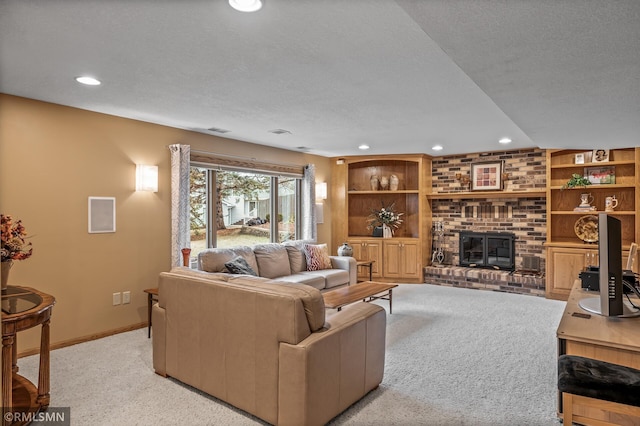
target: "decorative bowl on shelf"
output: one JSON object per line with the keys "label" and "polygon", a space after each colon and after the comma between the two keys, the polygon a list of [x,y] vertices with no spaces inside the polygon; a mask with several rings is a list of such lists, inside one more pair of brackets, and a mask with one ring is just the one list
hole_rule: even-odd
{"label": "decorative bowl on shelf", "polygon": [[579,239],[585,242],[589,243],[593,243],[598,242],[598,216],[592,215],[586,215],[581,217],[575,222],[574,226],[574,230]]}

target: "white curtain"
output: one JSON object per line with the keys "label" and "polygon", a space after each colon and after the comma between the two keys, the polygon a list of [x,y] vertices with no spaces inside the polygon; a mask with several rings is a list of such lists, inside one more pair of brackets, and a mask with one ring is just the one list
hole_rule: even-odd
{"label": "white curtain", "polygon": [[171,244],[171,267],[183,265],[181,249],[190,248],[189,197],[190,145],[173,144],[169,146],[171,158],[171,233],[172,237]]}
{"label": "white curtain", "polygon": [[304,175],[302,181],[302,186],[301,190],[302,202],[302,239],[309,239],[317,242],[317,225],[315,211],[315,164],[309,164],[304,167]]}

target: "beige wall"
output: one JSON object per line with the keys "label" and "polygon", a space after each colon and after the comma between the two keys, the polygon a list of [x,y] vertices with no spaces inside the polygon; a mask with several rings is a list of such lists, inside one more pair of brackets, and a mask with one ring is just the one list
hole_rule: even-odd
{"label": "beige wall", "polygon": [[[175,143],[190,144],[192,149],[261,159],[280,163],[316,164],[316,181],[329,181],[329,158],[266,147],[37,101],[0,94],[0,212],[22,219],[33,244],[34,254],[30,259],[13,264],[9,284],[33,287],[56,297],[51,329],[51,341],[54,345],[122,329],[145,322],[147,313],[145,288],[156,287],[158,273],[170,269],[170,178],[168,145]],[[89,196],[116,196],[116,233],[90,235],[87,230],[87,200]],[[135,163],[159,165],[159,191],[155,193],[135,192]],[[19,353],[39,347],[39,330],[30,330],[19,335]],[[325,200],[325,223],[318,226],[318,241],[330,243],[330,200]],[[112,306],[112,292],[131,291],[131,305]]]}

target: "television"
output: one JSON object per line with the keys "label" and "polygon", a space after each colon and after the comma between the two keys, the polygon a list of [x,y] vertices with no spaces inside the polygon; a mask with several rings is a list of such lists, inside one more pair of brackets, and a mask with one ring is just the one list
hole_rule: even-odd
{"label": "television", "polygon": [[629,301],[624,299],[623,288],[622,243],[622,232],[620,220],[606,213],[599,213],[598,220],[598,245],[599,267],[599,286],[600,298],[585,298],[579,301],[579,306],[586,311],[609,317],[625,317],[640,316],[640,310],[633,306]]}

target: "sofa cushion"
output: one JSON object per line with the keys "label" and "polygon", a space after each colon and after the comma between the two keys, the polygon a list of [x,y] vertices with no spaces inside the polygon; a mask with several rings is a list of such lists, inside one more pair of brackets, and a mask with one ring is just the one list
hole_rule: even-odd
{"label": "sofa cushion", "polygon": [[275,278],[292,274],[291,273],[289,258],[286,248],[282,245],[277,243],[257,244],[253,249],[258,266],[259,276],[267,278]]}
{"label": "sofa cushion", "polygon": [[338,269],[323,269],[325,270],[309,271],[302,272],[299,274],[310,276],[322,277],[324,284],[324,288],[330,288],[350,283],[350,276],[349,271]]}
{"label": "sofa cushion", "polygon": [[289,260],[292,274],[298,273],[307,270],[306,257],[304,249],[304,244],[311,244],[315,242],[311,240],[290,240],[283,243],[289,256]]}
{"label": "sofa cushion", "polygon": [[293,284],[303,284],[308,285],[317,289],[321,290],[325,288],[325,278],[320,275],[312,275],[306,271],[303,272],[286,276],[278,277],[277,280],[280,281],[289,282]]}
{"label": "sofa cushion", "polygon": [[234,246],[236,247],[224,248],[211,248],[203,251],[198,254],[198,269],[208,272],[229,272],[225,265],[225,263],[230,261],[239,256],[243,257],[254,271],[258,272],[259,269],[252,248],[247,246]]}
{"label": "sofa cushion", "polygon": [[328,253],[328,249],[326,244],[319,244],[315,245],[311,244],[306,244],[304,246],[308,271],[315,271],[319,270],[328,269],[332,267],[330,258]]}
{"label": "sofa cushion", "polygon": [[250,275],[257,276],[257,274],[251,267],[243,257],[238,256],[230,261],[225,263],[225,267],[228,269],[231,274],[245,274]]}

